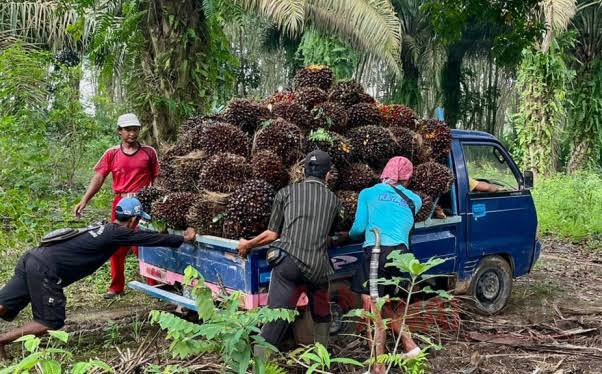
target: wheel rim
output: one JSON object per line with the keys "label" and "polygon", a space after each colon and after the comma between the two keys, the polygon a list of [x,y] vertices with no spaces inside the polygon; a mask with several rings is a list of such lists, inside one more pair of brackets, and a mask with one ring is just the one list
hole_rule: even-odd
{"label": "wheel rim", "polygon": [[477,297],[479,301],[489,303],[493,302],[497,299],[501,292],[501,283],[500,275],[496,272],[492,270],[488,270],[480,277],[477,283]]}

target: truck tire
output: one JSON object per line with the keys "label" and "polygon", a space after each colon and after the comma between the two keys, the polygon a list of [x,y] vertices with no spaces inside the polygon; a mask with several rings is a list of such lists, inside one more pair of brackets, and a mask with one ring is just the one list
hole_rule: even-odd
{"label": "truck tire", "polygon": [[476,310],[479,314],[488,315],[492,315],[501,311],[505,306],[510,296],[512,288],[512,270],[510,265],[507,260],[499,256],[489,256],[482,259],[476,272],[472,279],[470,289],[470,295],[473,299]]}

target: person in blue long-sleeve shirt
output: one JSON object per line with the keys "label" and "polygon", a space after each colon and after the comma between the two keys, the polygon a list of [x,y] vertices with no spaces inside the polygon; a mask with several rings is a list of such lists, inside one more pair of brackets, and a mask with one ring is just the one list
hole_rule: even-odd
{"label": "person in blue long-sleeve shirt", "polygon": [[[381,236],[381,250],[379,261],[378,278],[389,278],[400,275],[394,272],[391,267],[385,267],[388,255],[394,251],[407,251],[409,247],[410,233],[414,225],[414,216],[420,210],[422,203],[420,197],[407,188],[408,184],[413,172],[413,164],[406,158],[397,156],[389,160],[380,177],[381,183],[361,191],[358,198],[358,204],[353,225],[348,234],[350,239],[357,241],[364,238],[363,246],[365,253],[364,260],[360,265],[353,277],[352,286],[353,291],[361,294],[365,309],[378,313],[370,296],[368,285],[370,270],[371,251],[375,244],[375,235],[371,230],[375,228],[379,229]],[[408,358],[415,357],[421,352],[409,333],[402,333],[402,344]],[[384,353],[384,348],[386,337],[382,323],[378,323],[375,335],[377,355]],[[384,305],[383,312],[387,318],[392,318],[392,326],[399,334],[401,327],[399,321],[394,318],[394,314],[390,305]],[[379,297],[383,297],[388,294],[393,297],[393,292],[382,285],[378,286]],[[384,367],[377,365],[373,368],[375,373],[381,372]]]}

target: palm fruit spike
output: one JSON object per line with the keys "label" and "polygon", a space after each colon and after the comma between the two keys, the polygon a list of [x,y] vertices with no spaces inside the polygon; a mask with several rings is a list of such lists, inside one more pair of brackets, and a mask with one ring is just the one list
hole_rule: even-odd
{"label": "palm fruit spike", "polygon": [[434,207],[434,203],[432,198],[428,195],[420,191],[416,191],[416,194],[420,197],[422,201],[422,205],[420,210],[416,214],[415,218],[415,222],[420,222],[424,221],[429,218],[432,212]]}
{"label": "palm fruit spike", "polygon": [[386,124],[392,127],[405,127],[415,131],[416,127],[417,115],[412,109],[402,105],[396,104],[391,104],[389,105],[382,105],[378,107],[380,111]]}
{"label": "palm fruit spike", "polygon": [[310,65],[298,71],[294,78],[294,86],[296,91],[304,87],[317,87],[323,90],[329,90],[332,84],[334,75],[332,70],[327,65]]}
{"label": "palm fruit spike", "polygon": [[214,192],[227,193],[232,192],[241,186],[251,176],[251,168],[244,157],[228,153],[219,153],[207,159],[203,166],[199,184],[202,189]]}
{"label": "palm fruit spike", "polygon": [[329,93],[329,101],[338,102],[342,104],[347,108],[348,108],[362,101],[363,97],[364,91],[363,87],[357,82],[352,80],[346,81],[341,81],[334,83]]}
{"label": "palm fruit spike", "polygon": [[353,152],[352,156],[357,160],[361,160],[376,168],[382,167],[391,157],[395,156],[397,146],[394,138],[390,131],[386,128],[378,126],[371,125],[369,126],[364,126],[352,129],[346,134],[351,144]]}
{"label": "palm fruit spike", "polygon": [[186,215],[190,206],[192,205],[198,194],[186,192],[177,192],[168,194],[161,199],[154,202],[152,207],[154,218],[164,222],[170,227],[176,229],[184,229],[186,226]]}
{"label": "palm fruit spike", "polygon": [[340,201],[343,208],[341,215],[336,222],[337,222],[336,229],[338,231],[349,231],[354,221],[355,213],[357,209],[358,197],[358,193],[354,191],[341,190],[336,192],[336,194]]}
{"label": "palm fruit spike", "polygon": [[404,127],[392,127],[388,129],[393,135],[396,141],[397,145],[397,154],[405,157],[411,160],[413,164],[418,164],[421,162],[418,162],[422,145],[422,139],[420,135],[409,129]]}
{"label": "palm fruit spike", "polygon": [[294,96],[295,98],[293,91],[287,90],[281,90],[283,91],[278,91],[273,94],[265,99],[263,102],[264,106],[265,104],[269,108],[271,104],[272,106],[278,103],[292,103],[294,100]]}
{"label": "palm fruit spike", "polygon": [[256,179],[264,180],[270,184],[276,189],[284,187],[288,182],[289,177],[281,158],[273,152],[266,150],[257,152],[253,156],[251,162],[252,176]]}
{"label": "palm fruit spike", "polygon": [[233,99],[228,105],[223,115],[224,119],[228,122],[240,128],[245,132],[252,135],[262,122],[263,122],[271,118],[271,113],[267,107],[255,101],[244,99]]}
{"label": "palm fruit spike", "polygon": [[227,198],[226,194],[203,193],[199,195],[186,214],[187,226],[195,228],[199,234],[203,235],[222,236],[222,228],[226,207],[225,203]]}
{"label": "palm fruit spike", "polygon": [[270,184],[265,181],[259,180],[250,180],[229,196],[227,204],[227,218],[224,224],[224,233],[226,237],[233,238],[247,237],[258,234],[267,228],[271,212],[271,208],[275,192],[274,188]]}
{"label": "palm fruit spike", "polygon": [[430,161],[419,165],[415,167],[409,186],[412,191],[417,191],[425,193],[434,199],[443,194],[448,192],[454,179],[453,174],[449,168],[439,163]]}
{"label": "palm fruit spike", "polygon": [[303,106],[310,111],[317,105],[328,100],[328,96],[326,92],[316,87],[305,87],[295,92],[295,102]]}
{"label": "palm fruit spike", "polygon": [[137,198],[143,206],[143,210],[148,214],[152,214],[152,203],[160,199],[165,195],[165,191],[156,186],[149,186],[141,189],[136,195]]}
{"label": "palm fruit spike", "polygon": [[214,123],[203,126],[203,127],[198,140],[198,146],[205,154],[209,156],[226,151],[233,154],[244,156],[248,156],[249,152],[250,139],[241,129],[233,125],[225,123]]}
{"label": "palm fruit spike", "polygon": [[374,105],[366,103],[359,103],[352,106],[347,110],[348,118],[348,126],[352,128],[357,127],[368,125],[377,125],[379,126],[383,124],[383,119],[381,114],[377,107]]}
{"label": "palm fruit spike", "polygon": [[304,143],[303,133],[299,127],[281,118],[277,118],[269,123],[264,127],[256,132],[254,142],[253,153],[263,150],[269,150],[281,157],[286,166],[291,165],[299,159],[303,157]]}
{"label": "palm fruit spike", "polygon": [[367,164],[358,163],[354,163],[341,168],[339,172],[338,188],[344,190],[359,191],[374,184],[378,176]]}
{"label": "palm fruit spike", "polygon": [[432,160],[442,160],[449,154],[451,147],[451,130],[444,122],[433,119],[419,121],[418,131],[422,137],[423,141],[430,147]]}
{"label": "palm fruit spike", "polygon": [[303,106],[297,103],[291,102],[292,103],[283,102],[273,104],[272,109],[272,113],[278,117],[280,117],[294,124],[298,127],[305,132],[310,131],[313,127],[313,123],[310,112]]}
{"label": "palm fruit spike", "polygon": [[319,149],[329,154],[334,164],[340,166],[348,164],[350,159],[351,151],[351,145],[348,139],[339,134],[322,129],[313,130],[308,136],[307,147],[307,153]]}
{"label": "palm fruit spike", "polygon": [[342,104],[333,102],[325,102],[315,106],[310,113],[314,124],[313,128],[322,128],[339,133],[345,133],[348,129],[348,116],[346,111]]}

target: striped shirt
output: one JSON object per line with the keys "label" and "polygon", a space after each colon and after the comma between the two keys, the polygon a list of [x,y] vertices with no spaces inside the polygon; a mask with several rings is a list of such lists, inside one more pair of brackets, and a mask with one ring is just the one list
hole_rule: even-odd
{"label": "striped shirt", "polygon": [[319,179],[310,177],[301,182],[290,185],[280,190],[275,197],[268,229],[280,234],[279,239],[273,245],[287,252],[295,261],[301,270],[310,281],[316,284],[327,283],[328,276],[334,273],[327,250],[328,242],[328,237],[334,226],[335,220],[340,214],[342,207],[336,195]]}

